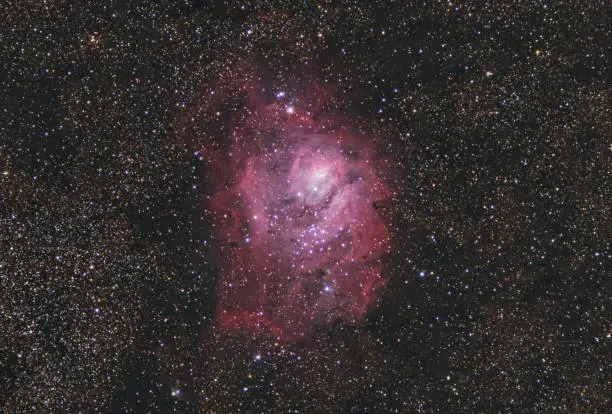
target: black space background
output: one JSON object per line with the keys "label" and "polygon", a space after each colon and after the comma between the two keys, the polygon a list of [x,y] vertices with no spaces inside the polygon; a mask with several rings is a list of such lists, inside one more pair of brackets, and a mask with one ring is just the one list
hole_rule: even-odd
{"label": "black space background", "polygon": [[[470,5],[441,2],[193,2],[66,2],[49,0],[5,2],[0,6],[0,405],[4,412],[180,412],[606,412],[611,391],[610,362],[611,157],[609,68],[610,10],[608,2],[484,2]],[[228,53],[254,54],[264,65],[287,64],[278,72],[290,73],[296,33],[306,35],[307,54],[323,76],[338,85],[346,114],[378,123],[389,132],[400,171],[388,287],[363,326],[336,325],[313,343],[279,347],[256,338],[221,340],[213,334],[216,271],[211,253],[209,222],[201,206],[206,180],[206,164],[177,144],[176,123],[194,101],[204,84],[233,69],[221,65]]]}

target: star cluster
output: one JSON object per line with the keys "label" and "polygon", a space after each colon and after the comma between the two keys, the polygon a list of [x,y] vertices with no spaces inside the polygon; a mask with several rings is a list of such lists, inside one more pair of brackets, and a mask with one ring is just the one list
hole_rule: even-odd
{"label": "star cluster", "polygon": [[73,1],[5,1],[0,31],[0,407],[3,412],[196,412],[608,412],[610,383],[611,154],[608,67],[609,3],[487,2],[479,5],[453,2],[233,1],[100,2],[83,6]]}

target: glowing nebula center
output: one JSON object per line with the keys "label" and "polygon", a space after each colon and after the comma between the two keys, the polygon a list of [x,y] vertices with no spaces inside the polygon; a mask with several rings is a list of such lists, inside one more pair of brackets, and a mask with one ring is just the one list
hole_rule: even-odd
{"label": "glowing nebula center", "polygon": [[339,320],[354,324],[362,319],[384,282],[381,259],[390,249],[390,234],[376,207],[390,198],[390,192],[381,179],[376,168],[374,137],[358,133],[349,120],[314,118],[296,106],[289,110],[278,102],[267,105],[252,99],[223,129],[223,150],[209,151],[214,189],[205,206],[211,212],[220,265],[220,277],[217,292],[217,325],[222,330],[269,334],[278,339],[291,340],[307,337],[318,327],[328,326]]}

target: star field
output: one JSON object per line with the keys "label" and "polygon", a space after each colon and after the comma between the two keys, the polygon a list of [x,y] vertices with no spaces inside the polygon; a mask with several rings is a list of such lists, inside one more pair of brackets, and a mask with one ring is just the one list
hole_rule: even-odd
{"label": "star field", "polygon": [[609,6],[606,2],[462,4],[451,2],[168,1],[159,3],[110,1],[90,4],[51,0],[4,3],[0,36],[0,408],[7,413],[52,412],[112,413],[355,412],[607,412],[610,392],[610,296],[612,187],[608,65]]}

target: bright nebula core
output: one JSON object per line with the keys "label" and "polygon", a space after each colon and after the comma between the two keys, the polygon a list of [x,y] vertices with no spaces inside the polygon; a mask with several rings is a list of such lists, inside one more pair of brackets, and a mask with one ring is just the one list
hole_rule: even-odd
{"label": "bright nebula core", "polygon": [[391,192],[383,179],[385,162],[377,156],[376,137],[349,119],[313,114],[299,105],[277,100],[267,103],[251,95],[223,127],[222,142],[210,157],[213,188],[205,206],[211,213],[218,253],[220,276],[217,291],[217,326],[223,330],[270,335],[277,339],[289,341],[308,337],[318,328],[328,326],[339,320],[354,324],[362,320],[384,283],[383,258],[390,248],[389,223],[380,212],[389,204]]}

